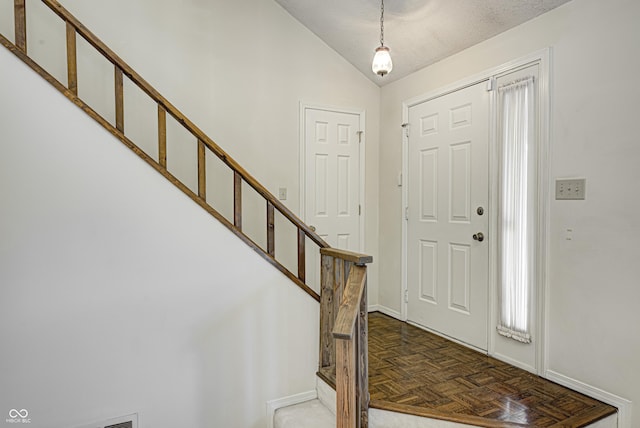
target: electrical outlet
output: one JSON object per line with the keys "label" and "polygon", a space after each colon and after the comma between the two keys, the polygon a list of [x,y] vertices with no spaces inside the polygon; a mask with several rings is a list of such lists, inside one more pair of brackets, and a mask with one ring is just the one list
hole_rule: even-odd
{"label": "electrical outlet", "polygon": [[583,179],[556,179],[556,200],[585,200],[585,195],[586,179],[582,178]]}
{"label": "electrical outlet", "polygon": [[569,241],[573,240],[573,229],[571,228],[566,228],[565,231],[565,240]]}

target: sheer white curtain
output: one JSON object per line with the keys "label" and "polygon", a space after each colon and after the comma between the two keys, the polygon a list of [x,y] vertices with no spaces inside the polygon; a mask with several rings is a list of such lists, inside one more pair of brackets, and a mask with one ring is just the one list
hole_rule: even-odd
{"label": "sheer white curtain", "polygon": [[499,291],[500,315],[497,329],[500,334],[525,343],[531,343],[529,310],[534,262],[534,211],[532,206],[535,181],[530,179],[535,172],[534,139],[534,77],[528,77],[504,85],[498,88],[499,146],[500,175],[499,180]]}

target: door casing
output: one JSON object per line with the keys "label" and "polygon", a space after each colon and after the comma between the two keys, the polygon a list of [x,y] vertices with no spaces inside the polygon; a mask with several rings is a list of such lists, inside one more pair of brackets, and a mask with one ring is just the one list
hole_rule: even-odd
{"label": "door casing", "polygon": [[[408,283],[407,316],[409,322],[424,326],[464,342],[469,346],[486,353],[487,345],[488,256],[489,252],[488,241],[481,242],[472,240],[472,234],[480,232],[487,235],[489,223],[488,208],[489,105],[490,95],[484,81],[409,108],[410,128],[407,190],[410,200],[407,235],[409,250],[407,254]],[[475,211],[480,205],[486,212],[481,216]]]}
{"label": "door casing", "polygon": [[299,167],[300,173],[299,184],[300,218],[307,223],[306,204],[306,157],[305,124],[306,112],[310,109],[357,115],[359,116],[360,137],[359,150],[359,162],[360,166],[359,175],[359,203],[360,207],[359,236],[358,251],[363,252],[365,247],[365,221],[366,217],[365,200],[365,176],[366,166],[365,162],[366,144],[366,136],[365,129],[366,119],[364,110],[314,104],[304,102],[300,102],[300,120],[299,127],[300,135],[299,139],[300,143],[299,150],[300,155],[299,162]]}
{"label": "door casing", "polygon": [[[402,102],[402,238],[401,317],[402,321],[407,321],[407,302],[406,298],[408,290],[407,259],[408,246],[406,213],[408,205],[408,189],[406,181],[408,174],[408,123],[409,107],[431,100],[484,81],[489,85],[494,85],[494,78],[534,64],[539,64],[538,107],[538,150],[537,154],[538,220],[537,264],[535,268],[538,279],[534,311],[536,315],[536,329],[539,336],[535,346],[536,362],[534,367],[525,366],[507,355],[496,354],[493,326],[497,325],[497,249],[493,240],[489,240],[489,285],[487,330],[488,334],[488,354],[504,361],[542,376],[546,375],[548,364],[547,344],[548,338],[548,263],[550,223],[549,209],[551,196],[548,155],[549,151],[549,76],[551,49],[546,48],[432,91]],[[495,146],[496,134],[496,108],[495,95],[490,98],[489,154],[489,207],[497,206],[497,170],[497,152]],[[497,227],[496,209],[490,209],[489,233],[493,235]]]}

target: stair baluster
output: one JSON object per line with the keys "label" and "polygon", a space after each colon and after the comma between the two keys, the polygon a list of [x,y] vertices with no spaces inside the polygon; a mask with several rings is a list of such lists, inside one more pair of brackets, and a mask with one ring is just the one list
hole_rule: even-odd
{"label": "stair baluster", "polygon": [[[320,296],[306,282],[306,241],[307,237],[321,249],[330,246],[305,224],[273,195],[186,117],[61,5],[55,0],[41,0],[44,4],[64,21],[66,29],[67,81],[66,87],[27,55],[26,40],[26,19],[25,0],[14,0],[15,44],[0,34],[0,42],[105,128],[213,216],[234,232],[240,238],[293,281],[308,294],[319,302]],[[114,67],[115,124],[110,123],[78,97],[78,77],[76,39],[78,34],[84,39]],[[152,99],[158,106],[158,160],[153,159],[125,135],[125,115],[124,80],[125,76]],[[197,192],[191,190],[167,169],[167,112],[197,140]],[[206,154],[209,150],[233,171],[233,219],[229,221],[206,202]],[[247,184],[267,202],[266,248],[262,248],[242,231],[242,184]],[[297,273],[291,273],[275,256],[275,209],[297,229],[298,254]]]}
{"label": "stair baluster", "polygon": [[25,0],[14,0],[14,7],[15,44],[23,53],[27,54],[26,19],[26,13]]}
{"label": "stair baluster", "polygon": [[76,96],[78,95],[77,66],[76,30],[69,22],[66,22],[66,39],[67,61],[67,85],[69,90]]}
{"label": "stair baluster", "polygon": [[[337,390],[338,412],[346,417],[338,417],[338,428],[367,428],[368,403],[367,362],[367,321],[366,264],[373,260],[369,256],[333,249],[215,143],[62,6],[55,0],[41,0],[44,4],[64,21],[66,29],[67,82],[65,86],[27,55],[25,0],[14,0],[15,44],[0,33],[0,43],[13,53],[172,183],[321,304],[320,361],[320,373],[331,383],[340,385]],[[114,67],[115,122],[113,125],[78,97],[77,34],[84,39]],[[158,160],[153,159],[125,135],[125,117],[124,80],[125,76],[157,104]],[[167,169],[167,112],[197,140],[197,195]],[[233,173],[233,220],[227,219],[206,202],[206,156],[207,150],[219,158]],[[262,248],[242,231],[242,183],[247,184],[266,201],[266,249]],[[275,258],[275,209],[297,229],[297,274],[292,273]],[[308,285],[306,268],[307,238],[321,250],[321,296]]]}

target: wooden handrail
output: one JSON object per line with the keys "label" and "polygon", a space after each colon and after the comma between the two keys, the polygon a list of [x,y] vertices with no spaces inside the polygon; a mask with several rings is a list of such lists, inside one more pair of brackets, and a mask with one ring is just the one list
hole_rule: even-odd
{"label": "wooden handrail", "polygon": [[320,251],[321,255],[325,255],[343,260],[358,265],[362,265],[372,263],[373,259],[372,256],[335,248],[330,247],[328,248],[321,248]]}
{"label": "wooden handrail", "polygon": [[341,306],[337,315],[332,334],[334,338],[339,339],[352,340],[355,334],[354,327],[359,316],[361,298],[366,284],[366,268],[361,266],[355,266],[351,271],[343,294]]}
{"label": "wooden handrail", "polygon": [[[320,301],[320,295],[306,284],[306,255],[305,242],[307,237],[320,248],[329,248],[328,244],[223,150],[89,30],[61,5],[55,0],[42,0],[52,11],[64,21],[66,29],[67,85],[61,83],[28,56],[26,46],[26,12],[24,0],[14,0],[15,45],[0,33],[0,42],[100,124],[196,202],[203,207],[316,300]],[[115,123],[110,123],[78,97],[78,78],[76,42],[77,34],[81,36],[114,66]],[[125,135],[124,75],[134,83],[158,105],[158,160],[154,160]],[[169,172],[167,164],[167,112],[197,140],[197,191],[193,191]],[[206,150],[209,150],[233,171],[233,218],[230,222],[206,202]],[[267,248],[262,248],[242,231],[242,192],[243,182],[252,187],[266,202],[267,215],[265,228],[267,239]],[[298,251],[298,271],[294,274],[275,258],[275,209],[293,224],[297,233]]]}
{"label": "wooden handrail", "polygon": [[[332,248],[214,142],[55,0],[41,0],[65,22],[67,55],[67,86],[64,85],[28,56],[26,40],[26,13],[24,0],[14,0],[15,45],[0,33],[0,43],[13,53],[194,201],[270,262],[321,304],[320,369],[332,367],[337,386],[339,428],[366,428],[368,419],[367,346],[367,313],[366,264],[373,262],[370,256]],[[78,87],[76,39],[78,33],[114,66],[115,124],[109,122],[78,97]],[[124,75],[156,102],[158,111],[158,161],[153,159],[125,135]],[[167,112],[197,139],[197,193],[190,189],[167,169]],[[233,171],[233,220],[227,219],[206,202],[206,152],[207,148]],[[267,248],[263,249],[242,231],[242,185],[244,181],[266,200],[266,222]],[[297,276],[275,259],[275,209],[297,228],[298,270]],[[322,297],[306,284],[306,241],[307,237],[320,247],[322,268],[321,275]]]}
{"label": "wooden handrail", "polygon": [[204,144],[221,160],[236,173],[259,194],[270,203],[283,215],[322,249],[330,246],[304,223],[279,200],[243,168],[211,139],[136,72],[123,60],[116,54],[60,4],[55,0],[42,0],[48,7],[67,23],[74,27],[79,34],[109,61],[116,66],[134,83],[156,102],[160,105],[191,133]]}

